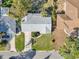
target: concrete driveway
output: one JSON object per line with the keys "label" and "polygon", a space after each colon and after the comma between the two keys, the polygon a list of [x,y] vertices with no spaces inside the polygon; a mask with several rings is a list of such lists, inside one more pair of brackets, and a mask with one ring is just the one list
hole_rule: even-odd
{"label": "concrete driveway", "polygon": [[31,36],[31,32],[24,32],[25,36],[25,47],[23,51],[27,51],[31,49],[32,47]]}

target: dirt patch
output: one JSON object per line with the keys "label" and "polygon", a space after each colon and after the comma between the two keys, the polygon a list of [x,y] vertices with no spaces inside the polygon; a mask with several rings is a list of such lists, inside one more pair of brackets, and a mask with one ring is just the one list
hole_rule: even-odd
{"label": "dirt patch", "polygon": [[61,47],[64,43],[66,35],[64,31],[65,30],[57,29],[53,32],[53,39],[55,39],[54,46],[55,49],[59,49],[59,47]]}

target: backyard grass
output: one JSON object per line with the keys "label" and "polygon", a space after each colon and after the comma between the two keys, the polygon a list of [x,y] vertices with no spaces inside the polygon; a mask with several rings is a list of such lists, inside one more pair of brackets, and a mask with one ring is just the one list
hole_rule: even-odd
{"label": "backyard grass", "polygon": [[51,37],[51,34],[43,34],[42,36],[36,39],[33,39],[36,41],[32,46],[33,49],[38,50],[42,50],[49,51],[53,49],[53,45]]}
{"label": "backyard grass", "polygon": [[19,52],[23,50],[24,48],[24,43],[25,39],[23,31],[21,34],[16,36],[15,45],[16,43],[16,50]]}

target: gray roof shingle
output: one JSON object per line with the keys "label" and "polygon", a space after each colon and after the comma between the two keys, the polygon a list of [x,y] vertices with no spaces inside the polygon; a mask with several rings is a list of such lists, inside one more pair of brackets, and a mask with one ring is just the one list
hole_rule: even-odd
{"label": "gray roof shingle", "polygon": [[22,23],[29,24],[51,24],[51,17],[43,17],[39,14],[28,14],[27,16],[27,20]]}

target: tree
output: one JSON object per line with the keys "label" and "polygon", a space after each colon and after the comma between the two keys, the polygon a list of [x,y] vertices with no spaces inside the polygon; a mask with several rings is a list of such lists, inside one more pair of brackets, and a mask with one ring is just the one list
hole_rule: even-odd
{"label": "tree", "polygon": [[10,10],[9,15],[15,18],[20,18],[20,19],[26,15],[28,10],[30,9],[31,5],[31,0],[13,0],[12,6],[11,6]]}
{"label": "tree", "polygon": [[66,38],[66,40],[64,46],[59,49],[59,53],[66,59],[74,59],[79,58],[79,39],[75,38],[77,39]]}
{"label": "tree", "polygon": [[21,31],[17,31],[18,32],[22,31],[21,30],[21,20],[24,16],[26,16],[28,11],[31,7],[31,0],[13,0],[13,2],[9,12],[9,16],[10,16],[16,19],[16,26],[17,26],[16,30],[18,29],[19,30]]}
{"label": "tree", "polygon": [[5,7],[11,7],[12,3],[12,0],[2,0],[2,5],[0,6]]}
{"label": "tree", "polygon": [[32,6],[30,10],[28,11],[31,13],[40,13],[44,3],[45,3],[45,0],[32,0]]}

